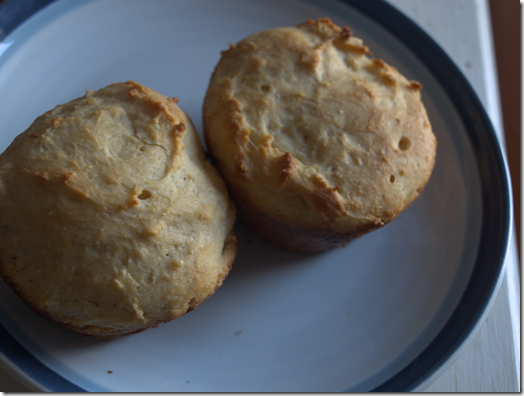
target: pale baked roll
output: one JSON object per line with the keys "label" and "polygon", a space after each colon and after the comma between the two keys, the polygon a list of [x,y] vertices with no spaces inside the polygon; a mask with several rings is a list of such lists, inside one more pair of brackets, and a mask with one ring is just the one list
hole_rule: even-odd
{"label": "pale baked roll", "polygon": [[236,254],[236,238],[233,229],[235,210],[222,180],[215,168],[206,160],[197,135],[189,118],[177,105],[177,99],[170,99],[134,82],[114,84],[57,107],[41,116],[24,133],[20,134],[0,157],[0,273],[8,284],[37,312],[82,334],[109,337],[131,334],[176,318],[193,309],[214,293],[227,275]]}
{"label": "pale baked roll", "polygon": [[316,21],[308,21],[296,27],[284,27],[256,33],[224,51],[210,81],[203,108],[204,131],[209,150],[233,196],[242,219],[263,238],[282,247],[299,251],[316,252],[347,244],[352,240],[393,220],[417,198],[428,181],[435,163],[436,141],[420,96],[421,85],[404,77],[382,60],[372,58],[368,49],[347,27],[341,29],[326,18]]}

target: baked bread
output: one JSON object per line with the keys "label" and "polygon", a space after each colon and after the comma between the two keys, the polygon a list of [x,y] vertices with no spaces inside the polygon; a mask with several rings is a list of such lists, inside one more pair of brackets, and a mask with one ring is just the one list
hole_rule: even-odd
{"label": "baked bread", "polygon": [[368,48],[346,28],[341,29],[327,19],[306,22],[296,27],[284,27],[256,33],[224,51],[210,81],[204,104],[204,132],[208,148],[236,203],[240,218],[263,238],[279,246],[297,251],[316,252],[344,245],[354,239],[391,221],[417,198],[428,181],[435,162],[436,142],[419,93],[421,84],[408,80],[381,60],[371,58]]}
{"label": "baked bread", "polygon": [[190,119],[177,105],[177,98],[170,99],[134,82],[114,84],[57,107],[37,118],[27,130],[17,137],[0,157],[0,272],[6,282],[37,312],[82,334],[103,337],[113,337],[134,333],[174,319],[198,306],[213,293],[227,275],[236,254],[236,237],[233,230],[235,210],[226,188],[216,169],[207,161]]}

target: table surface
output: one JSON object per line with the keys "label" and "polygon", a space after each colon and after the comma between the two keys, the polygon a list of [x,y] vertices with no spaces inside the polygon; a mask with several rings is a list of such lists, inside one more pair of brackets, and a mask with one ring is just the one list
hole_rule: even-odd
{"label": "table surface", "polygon": [[[438,392],[520,392],[520,282],[516,241],[514,237],[506,267],[506,272],[499,291],[486,318],[455,361],[438,372],[417,391]],[[489,10],[488,0],[387,0],[417,23],[440,45],[444,48],[469,80],[479,96],[491,118],[499,139],[504,143],[504,139]],[[0,368],[0,390],[6,392],[25,391],[29,390]]]}

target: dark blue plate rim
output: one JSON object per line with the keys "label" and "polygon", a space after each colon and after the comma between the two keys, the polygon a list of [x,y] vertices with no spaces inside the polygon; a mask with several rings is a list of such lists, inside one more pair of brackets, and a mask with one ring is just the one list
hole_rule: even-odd
{"label": "dark blue plate rim", "polygon": [[[455,354],[474,330],[488,307],[493,296],[499,285],[508,251],[512,211],[510,189],[504,156],[490,120],[476,93],[462,73],[441,47],[414,22],[384,0],[337,0],[356,9],[379,24],[406,45],[415,54],[441,85],[456,109],[465,127],[473,150],[481,181],[482,223],[478,255],[467,287],[453,314],[434,340],[406,367],[372,391],[379,392],[401,392],[414,390],[430,378]],[[50,391],[74,392],[85,391],[50,369],[32,355],[0,324],[0,352],[20,370]],[[33,15],[56,0],[6,0],[0,3],[0,41]]]}

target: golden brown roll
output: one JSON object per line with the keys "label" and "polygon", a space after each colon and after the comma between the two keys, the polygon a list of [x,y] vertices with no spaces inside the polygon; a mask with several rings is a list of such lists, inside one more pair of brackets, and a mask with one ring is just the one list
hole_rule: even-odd
{"label": "golden brown roll", "polygon": [[407,79],[381,60],[371,58],[368,48],[346,28],[341,29],[326,18],[316,21],[308,21],[296,27],[284,27],[256,33],[224,51],[210,81],[204,104],[204,130],[208,148],[236,203],[240,216],[254,231],[267,240],[282,247],[300,251],[315,252],[346,244],[350,241],[391,221],[418,197],[429,178],[435,163],[436,141],[420,97],[421,84]]}
{"label": "golden brown roll", "polygon": [[176,318],[193,309],[214,293],[227,275],[236,254],[236,239],[233,229],[235,210],[219,173],[206,160],[197,135],[188,117],[177,105],[177,99],[170,99],[134,82],[114,84],[57,107],[41,116],[23,133],[19,135],[0,157],[0,273],[8,284],[37,312],[82,334],[109,337],[131,334]]}

